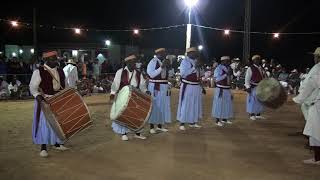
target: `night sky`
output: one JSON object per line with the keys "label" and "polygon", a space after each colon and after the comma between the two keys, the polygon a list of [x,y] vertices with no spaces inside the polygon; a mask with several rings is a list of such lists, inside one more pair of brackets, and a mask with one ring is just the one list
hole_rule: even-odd
{"label": "night sky", "polygon": [[[18,3],[18,1],[2,2],[0,9],[0,18],[7,19],[15,19],[26,22],[32,22],[32,8],[37,7],[37,19],[39,24],[67,27],[75,27],[99,29],[124,29],[156,27],[183,24],[187,24],[187,12],[183,0],[140,0],[92,1],[47,1],[51,4],[42,2],[37,4],[32,4],[25,2]],[[252,0],[252,31],[271,32],[320,32],[320,0]],[[132,40],[135,45],[151,48],[162,47],[183,49],[185,45],[185,27],[173,29],[141,32],[140,37],[133,37],[131,32],[87,32],[78,37],[70,30],[54,30],[50,28],[43,28],[39,29],[38,43],[75,43],[80,42],[101,43],[108,38],[115,44],[130,44]],[[252,35],[251,48],[253,54],[257,53],[268,59],[273,58],[287,66],[301,68],[312,64],[312,57],[308,53],[320,45],[320,35],[282,35],[277,41],[269,35]],[[193,12],[192,23],[207,26],[239,30],[243,30],[244,12],[244,0],[201,0]],[[228,37],[223,36],[223,32],[193,28],[192,45],[196,46],[202,44],[205,48],[204,55],[209,59],[217,58],[223,55],[242,57],[242,34],[233,33]],[[32,44],[32,28],[25,28],[13,29],[6,23],[0,22],[0,44]]]}

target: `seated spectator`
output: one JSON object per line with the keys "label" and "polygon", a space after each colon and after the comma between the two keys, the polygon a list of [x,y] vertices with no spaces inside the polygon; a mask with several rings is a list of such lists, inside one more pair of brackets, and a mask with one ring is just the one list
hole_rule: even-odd
{"label": "seated spectator", "polygon": [[289,75],[284,68],[283,68],[280,73],[278,79],[280,81],[287,82]]}
{"label": "seated spectator", "polygon": [[272,68],[272,72],[271,77],[276,78],[274,79],[278,79],[280,74],[282,70],[282,66],[279,64],[274,68]]}
{"label": "seated spectator", "polygon": [[0,99],[5,98],[9,96],[9,91],[8,86],[9,84],[4,80],[3,76],[0,76]]}
{"label": "seated spectator", "polygon": [[11,82],[18,85],[19,86],[21,86],[22,82],[21,84],[21,81],[18,80],[16,75],[13,75],[12,80]]}
{"label": "seated spectator", "polygon": [[111,86],[114,78],[110,76],[104,76],[106,77],[102,80],[101,81],[101,85],[107,94],[108,93],[111,91]]}
{"label": "seated spectator", "polygon": [[21,88],[20,90],[21,82],[15,78],[17,77],[15,76],[13,76],[13,79],[8,86],[8,90],[11,97],[12,98],[17,99],[21,97],[21,90],[20,92]]}
{"label": "seated spectator", "polygon": [[96,83],[98,84],[94,85],[93,89],[93,93],[104,93],[105,92],[103,86],[102,88],[101,83]]}

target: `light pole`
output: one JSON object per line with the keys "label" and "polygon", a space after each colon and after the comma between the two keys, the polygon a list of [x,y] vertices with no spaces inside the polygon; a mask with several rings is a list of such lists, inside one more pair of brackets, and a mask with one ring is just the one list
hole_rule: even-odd
{"label": "light pole", "polygon": [[192,30],[191,19],[191,15],[192,7],[193,7],[197,4],[198,0],[185,0],[185,3],[188,7],[188,21],[186,33],[186,49],[190,48],[191,44],[191,36]]}
{"label": "light pole", "polygon": [[244,29],[243,46],[243,60],[245,63],[249,62],[250,56],[251,51],[250,42],[251,21],[251,0],[245,0],[245,14]]}

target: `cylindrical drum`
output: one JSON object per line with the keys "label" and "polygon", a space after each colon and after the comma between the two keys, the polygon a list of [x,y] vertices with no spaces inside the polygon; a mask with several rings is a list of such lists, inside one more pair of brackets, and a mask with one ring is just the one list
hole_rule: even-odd
{"label": "cylindrical drum", "polygon": [[277,80],[273,78],[269,78],[262,80],[258,85],[256,91],[257,97],[260,102],[267,107],[274,109],[276,109],[283,105],[286,102],[287,98],[287,94],[283,87],[278,80]]}
{"label": "cylindrical drum", "polygon": [[111,108],[110,115],[110,119],[136,132],[141,130],[145,124],[148,120],[150,116],[152,108],[152,97],[148,95],[143,93],[137,89],[132,86],[124,86],[119,92]]}
{"label": "cylindrical drum", "polygon": [[91,126],[92,122],[88,107],[83,100],[80,94],[73,88],[69,88],[62,91],[49,98],[46,99],[46,101],[42,101],[41,106],[47,121],[55,132],[57,136],[58,136],[60,140],[64,141],[68,139],[79,132]]}

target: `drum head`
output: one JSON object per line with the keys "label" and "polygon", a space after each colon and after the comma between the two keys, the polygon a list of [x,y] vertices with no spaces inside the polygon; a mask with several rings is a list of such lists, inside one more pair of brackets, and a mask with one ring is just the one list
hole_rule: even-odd
{"label": "drum head", "polygon": [[262,102],[266,102],[274,99],[278,97],[280,97],[279,96],[281,92],[281,85],[278,80],[277,80],[273,78],[269,78],[261,81],[258,85],[256,90],[257,98]]}
{"label": "drum head", "polygon": [[58,137],[61,141],[65,141],[66,139],[66,137],[58,122],[57,121],[55,114],[51,111],[50,106],[44,101],[42,101],[41,104],[41,109],[43,112],[46,119],[46,121],[54,131]]}
{"label": "drum head", "polygon": [[118,94],[114,102],[113,103],[110,113],[110,119],[112,120],[116,120],[122,113],[126,108],[128,104],[130,95],[131,95],[131,88],[130,86],[126,86],[122,88]]}

